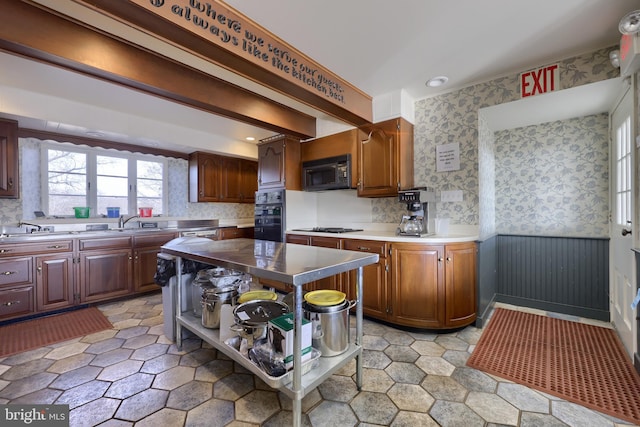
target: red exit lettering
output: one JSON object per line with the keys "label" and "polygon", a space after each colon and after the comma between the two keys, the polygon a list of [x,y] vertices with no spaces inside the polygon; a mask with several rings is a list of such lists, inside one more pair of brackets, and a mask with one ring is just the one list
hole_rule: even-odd
{"label": "red exit lettering", "polygon": [[521,96],[522,98],[541,94],[557,90],[559,81],[558,72],[558,64],[553,65],[530,71],[520,74]]}

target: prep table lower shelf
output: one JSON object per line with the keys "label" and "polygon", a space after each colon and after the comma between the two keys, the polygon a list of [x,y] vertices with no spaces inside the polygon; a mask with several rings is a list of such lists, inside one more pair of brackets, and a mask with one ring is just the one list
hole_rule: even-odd
{"label": "prep table lower shelf", "polygon": [[[270,387],[280,389],[290,397],[295,398],[295,393],[291,388],[291,378],[287,374],[279,378],[270,376],[259,367],[236,350],[220,340],[220,334],[219,329],[212,329],[203,327],[200,318],[196,318],[189,312],[184,312],[176,317],[177,325],[187,329],[209,344],[229,357],[257,376]],[[362,347],[351,343],[347,350],[340,355],[329,357],[319,357],[317,366],[302,376],[302,386],[300,398],[312,390],[354,358],[362,354]]]}

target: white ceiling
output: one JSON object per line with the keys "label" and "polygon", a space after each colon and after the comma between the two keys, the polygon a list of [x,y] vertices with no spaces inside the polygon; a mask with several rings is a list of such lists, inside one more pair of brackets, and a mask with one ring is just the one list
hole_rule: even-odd
{"label": "white ceiling", "polygon": [[[640,8],[640,0],[459,0],[453,1],[431,0],[324,0],[320,2],[293,0],[227,0],[226,2],[294,47],[373,97],[403,90],[416,100],[521,71],[618,43],[620,36],[617,28],[620,18],[630,11]],[[68,72],[58,72],[25,62],[11,74],[5,72],[16,59],[3,54],[0,58],[0,96],[0,110],[34,127],[74,134],[98,131],[116,141],[157,146],[187,152],[202,148],[252,157],[256,147],[247,148],[242,138],[251,132],[258,138],[269,136],[270,132],[215,117],[129,90],[113,90],[112,86]],[[172,47],[163,46],[164,53],[319,118],[320,127],[344,126],[325,115],[202,61]],[[38,2],[144,45],[158,47],[158,41],[86,9],[71,0],[37,0]],[[449,77],[449,83],[439,88],[427,88],[424,81],[439,74]],[[97,109],[94,114],[64,114],[65,110],[54,106],[47,109],[43,104],[55,104],[60,98],[71,111]],[[8,98],[9,88],[18,88],[17,98],[31,100],[19,106]],[[24,66],[33,71],[24,73]]]}

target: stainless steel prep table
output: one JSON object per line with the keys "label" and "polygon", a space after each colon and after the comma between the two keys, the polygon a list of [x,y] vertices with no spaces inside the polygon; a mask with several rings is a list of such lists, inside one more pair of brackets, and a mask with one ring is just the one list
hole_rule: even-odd
{"label": "stainless steel prep table", "polygon": [[[359,252],[250,239],[235,239],[219,241],[195,237],[182,237],[169,242],[162,247],[162,252],[176,256],[177,286],[182,288],[182,258],[245,272],[257,277],[274,280],[293,285],[294,293],[294,359],[292,380],[281,380],[271,377],[237,351],[220,340],[219,330],[204,328],[199,320],[187,313],[182,313],[181,291],[173,290],[176,303],[176,343],[179,349],[182,344],[182,328],[186,328],[252,372],[272,387],[280,389],[293,400],[293,426],[301,426],[301,401],[304,396],[352,359],[356,357],[356,382],[359,390],[362,385],[362,306],[360,302],[363,289],[363,267],[378,262],[379,255]],[[301,370],[302,289],[305,284],[357,268],[356,339],[342,355],[319,358],[319,365],[303,376]]]}

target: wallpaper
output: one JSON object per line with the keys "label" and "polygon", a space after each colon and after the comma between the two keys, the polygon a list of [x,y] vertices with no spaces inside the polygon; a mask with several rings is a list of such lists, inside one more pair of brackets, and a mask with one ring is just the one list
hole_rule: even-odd
{"label": "wallpaper", "polygon": [[608,113],[496,132],[495,136],[496,166],[496,231],[501,234],[557,235],[604,237],[608,235],[609,194]]}
{"label": "wallpaper", "polygon": [[[491,142],[479,142],[480,136],[489,138],[490,130],[484,128],[480,134],[478,109],[519,99],[519,73],[466,87],[461,90],[417,101],[415,105],[414,146],[415,186],[430,186],[438,190],[463,190],[463,202],[437,202],[437,217],[449,217],[452,224],[476,224],[487,233],[491,233],[491,190],[480,189],[480,182],[492,182],[492,168],[489,166],[479,170],[481,159],[483,164],[490,163],[491,154],[479,150],[491,150]],[[564,89],[616,77],[620,71],[611,65],[607,56],[612,47],[559,61],[560,86]],[[460,170],[449,172],[436,172],[436,146],[457,141],[460,146]],[[403,211],[395,199],[378,199],[373,202],[374,222],[394,222]],[[589,224],[575,224],[565,223],[566,228],[579,230],[586,235],[598,230],[589,230]],[[482,218],[489,220],[489,225],[480,223],[480,193],[488,204]],[[600,207],[596,207],[597,211],[592,211],[583,218],[599,216]],[[574,165],[564,164],[567,169],[574,170]],[[496,204],[495,210],[499,211],[502,205]],[[480,172],[490,175],[480,177]]]}

